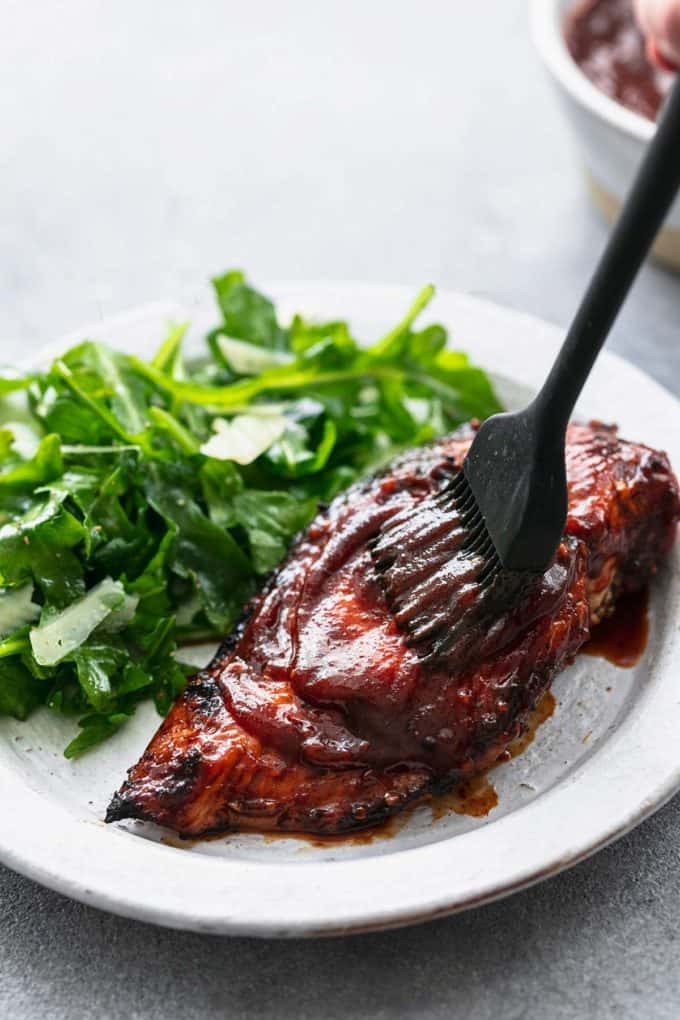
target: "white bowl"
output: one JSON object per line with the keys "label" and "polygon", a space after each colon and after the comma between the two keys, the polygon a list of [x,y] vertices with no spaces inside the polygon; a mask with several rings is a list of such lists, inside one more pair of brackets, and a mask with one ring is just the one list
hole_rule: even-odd
{"label": "white bowl", "polygon": [[[566,15],[577,0],[531,0],[531,16],[534,41],[555,83],[581,148],[592,198],[607,220],[613,221],[632,182],[646,145],[654,134],[656,124],[609,97],[591,82],[572,58],[565,41],[563,28]],[[673,207],[652,251],[658,259],[680,270],[680,199]]]}

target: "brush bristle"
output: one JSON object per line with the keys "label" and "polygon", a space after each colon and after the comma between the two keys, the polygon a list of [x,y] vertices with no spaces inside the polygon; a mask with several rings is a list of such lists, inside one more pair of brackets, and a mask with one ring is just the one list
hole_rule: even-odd
{"label": "brush bristle", "polygon": [[407,635],[409,643],[428,657],[444,654],[454,644],[463,644],[474,629],[469,625],[479,612],[480,603],[502,570],[502,565],[464,473],[460,469],[450,483],[436,493],[403,510],[387,521],[372,547],[373,560],[397,623]]}
{"label": "brush bristle", "polygon": [[466,529],[467,533],[460,552],[466,552],[471,556],[483,558],[484,563],[478,576],[478,582],[482,585],[488,585],[503,567],[501,561],[471,488],[463,470],[461,468],[450,488],[444,491],[441,496],[450,500],[457,511]]}

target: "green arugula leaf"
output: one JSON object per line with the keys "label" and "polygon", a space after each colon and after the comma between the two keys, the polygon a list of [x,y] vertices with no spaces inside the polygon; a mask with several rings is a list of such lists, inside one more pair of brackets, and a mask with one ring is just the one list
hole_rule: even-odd
{"label": "green arugula leaf", "polygon": [[313,498],[301,500],[286,492],[264,492],[252,490],[245,490],[234,495],[233,504],[236,518],[247,533],[254,565],[257,573],[266,574],[280,561],[294,535],[309,523],[317,510],[317,501]]}
{"label": "green arugula leaf", "polygon": [[13,431],[8,428],[0,428],[0,464],[6,462],[13,454],[14,439],[15,439]]}
{"label": "green arugula leaf", "polygon": [[218,527],[225,529],[233,527],[237,522],[233,504],[234,496],[243,489],[244,485],[242,477],[235,465],[229,461],[222,461],[207,459],[200,470],[200,479],[202,490],[202,497],[207,507],[210,518]]}
{"label": "green arugula leaf", "polygon": [[46,684],[32,675],[19,659],[15,658],[0,659],[0,715],[8,715],[20,720],[25,720],[35,708],[45,701],[46,690]]}
{"label": "green arugula leaf", "polygon": [[13,377],[8,373],[0,376],[0,396],[4,396],[11,393],[26,389],[31,384],[32,376],[19,376]]}
{"label": "green arugula leaf", "polygon": [[0,474],[0,489],[17,488],[26,488],[30,490],[59,478],[64,470],[60,439],[58,435],[50,434],[42,439],[35,454],[31,459],[22,461]]}
{"label": "green arugula leaf", "polygon": [[[88,703],[98,712],[106,712],[111,707],[114,696],[112,681],[127,659],[126,650],[122,647],[116,647],[109,643],[100,642],[95,638],[80,646],[72,656],[76,667],[78,680]],[[116,686],[116,694],[121,695],[120,685]]]}
{"label": "green arugula leaf", "polygon": [[223,329],[225,334],[236,339],[241,339],[260,346],[281,350],[287,348],[287,335],[278,325],[275,309],[272,302],[247,284],[244,275],[241,271],[234,270],[212,280],[213,285],[223,317]]}
{"label": "green arugula leaf", "polygon": [[170,324],[167,335],[156,354],[150,362],[154,367],[174,378],[175,372],[181,358],[181,347],[188,328],[189,322],[178,324]]}
{"label": "green arugula leaf", "polygon": [[195,484],[189,472],[178,470],[176,466],[158,464],[150,471],[146,481],[146,486],[149,502],[173,529],[175,534],[172,562],[174,571],[192,580],[209,618],[215,627],[228,628],[235,621],[245,600],[253,591],[252,568],[249,560],[230,533],[216,525],[189,494]]}
{"label": "green arugula leaf", "polygon": [[67,745],[63,755],[68,759],[74,759],[80,757],[83,753],[112,736],[129,717],[128,713],[114,713],[107,715],[91,715],[78,720],[82,731]]}
{"label": "green arugula leaf", "polygon": [[84,590],[83,569],[73,550],[86,537],[83,525],[71,514],[65,511],[57,497],[51,496],[0,528],[0,584],[11,587],[33,579],[49,605],[60,607],[81,596]]}

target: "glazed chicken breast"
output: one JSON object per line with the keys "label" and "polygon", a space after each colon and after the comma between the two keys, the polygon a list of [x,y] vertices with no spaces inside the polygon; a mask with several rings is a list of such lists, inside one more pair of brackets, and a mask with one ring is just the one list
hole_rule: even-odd
{"label": "glazed chicken breast", "polygon": [[[450,523],[435,501],[456,475],[474,435],[474,424],[398,459],[379,475],[353,486],[316,517],[257,596],[209,666],[192,679],[111,802],[106,820],[147,819],[189,836],[229,830],[275,830],[333,834],[369,826],[490,766],[523,731],[530,713],[555,676],[587,641],[592,626],[613,609],[617,595],[645,586],[671,548],[680,514],[679,488],[665,454],[619,438],[615,427],[571,424],[567,438],[569,505],[565,534],[552,565],[507,609],[480,595],[473,570],[460,570],[460,558],[451,555]],[[400,538],[400,555],[391,561],[388,584],[380,547],[389,532]],[[427,521],[429,536],[413,532],[409,520]]]}

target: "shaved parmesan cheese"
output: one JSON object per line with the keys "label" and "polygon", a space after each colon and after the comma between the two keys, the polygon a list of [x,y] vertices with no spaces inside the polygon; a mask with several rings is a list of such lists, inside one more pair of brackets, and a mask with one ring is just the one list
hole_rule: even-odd
{"label": "shaved parmesan cheese", "polygon": [[291,363],[294,356],[284,352],[276,351],[226,336],[218,336],[216,340],[219,349],[233,371],[239,374],[255,375],[272,368]]}
{"label": "shaved parmesan cheese", "polygon": [[29,636],[33,654],[38,664],[45,666],[55,665],[82,645],[94,630],[102,624],[112,613],[122,610],[126,604],[126,592],[121,582],[105,578],[84,596],[72,603],[64,610],[48,617],[41,625],[32,629]]}
{"label": "shaved parmesan cheese", "polygon": [[201,451],[204,455],[220,460],[230,460],[242,465],[249,464],[266,451],[282,436],[286,426],[286,420],[281,414],[264,417],[247,414],[235,416],[230,422],[219,417],[212,422],[216,433],[201,446]]}
{"label": "shaved parmesan cheese", "polygon": [[39,606],[32,602],[33,590],[33,585],[29,583],[19,588],[13,589],[0,589],[0,639],[4,638],[16,630],[38,619],[41,611]]}

